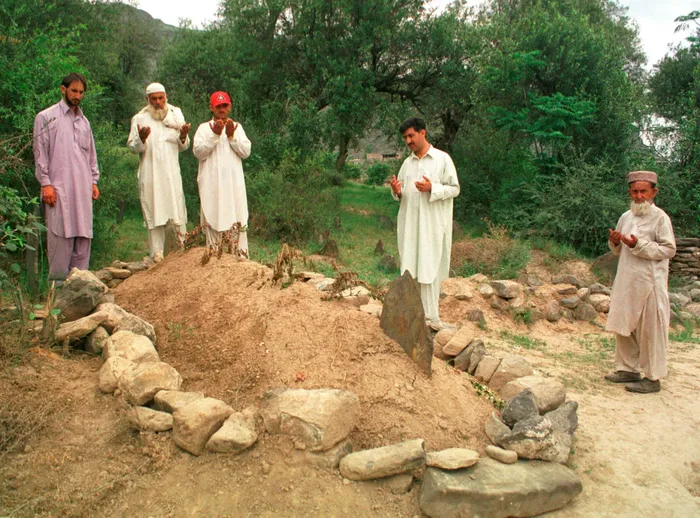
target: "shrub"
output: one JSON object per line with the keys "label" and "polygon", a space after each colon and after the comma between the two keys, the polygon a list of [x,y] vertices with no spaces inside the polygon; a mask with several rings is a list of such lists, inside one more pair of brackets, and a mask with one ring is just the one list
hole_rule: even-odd
{"label": "shrub", "polygon": [[359,164],[351,162],[346,162],[343,168],[342,172],[345,179],[352,180],[359,180],[363,173],[363,168]]}
{"label": "shrub", "polygon": [[374,185],[383,185],[387,179],[392,173],[392,169],[385,163],[381,162],[377,162],[367,167],[367,183]]}

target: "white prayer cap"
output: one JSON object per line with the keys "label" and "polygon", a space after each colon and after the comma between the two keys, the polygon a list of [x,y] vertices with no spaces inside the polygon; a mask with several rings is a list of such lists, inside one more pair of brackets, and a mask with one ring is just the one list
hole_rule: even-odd
{"label": "white prayer cap", "polygon": [[633,183],[639,181],[645,181],[654,184],[658,184],[657,173],[650,171],[636,171],[628,173],[628,183]]}
{"label": "white prayer cap", "polygon": [[159,83],[152,83],[147,86],[146,91],[146,95],[149,95],[155,93],[166,93],[165,89],[163,85]]}

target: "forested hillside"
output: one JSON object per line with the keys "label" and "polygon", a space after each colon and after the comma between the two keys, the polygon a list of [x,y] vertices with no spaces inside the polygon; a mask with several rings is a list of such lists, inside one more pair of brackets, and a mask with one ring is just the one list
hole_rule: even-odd
{"label": "forested hillside", "polygon": [[[209,117],[208,96],[217,89],[231,93],[234,117],[243,123],[254,147],[246,166],[252,226],[275,238],[302,242],[331,228],[339,209],[337,189],[344,177],[357,176],[357,167],[345,162],[349,151],[372,130],[395,136],[400,120],[415,113],[428,119],[430,141],[453,154],[463,191],[456,203],[455,218],[468,226],[484,217],[522,237],[543,237],[571,245],[583,253],[594,254],[605,248],[605,231],[626,207],[624,174],[633,169],[652,169],[659,172],[661,193],[657,201],[671,215],[678,235],[698,235],[700,224],[700,188],[694,180],[700,163],[700,75],[699,12],[673,14],[689,39],[647,72],[635,25],[618,3],[604,0],[493,1],[476,10],[457,0],[442,12],[428,10],[421,0],[304,0],[221,0],[219,20],[204,30],[169,27],[130,6],[112,2],[73,0],[5,0],[0,7],[0,259],[7,276],[20,278],[19,258],[34,227],[27,224],[40,188],[32,176],[31,133],[35,113],[60,100],[59,81],[69,71],[83,72],[90,84],[82,105],[96,135],[102,196],[95,206],[96,233],[92,249],[108,248],[112,227],[121,213],[139,210],[136,172],[138,159],[125,148],[130,117],[145,104],[144,85],[157,80],[167,87],[170,102],[181,107],[188,121],[196,125]],[[180,157],[190,220],[197,221],[196,161],[189,151]]]}

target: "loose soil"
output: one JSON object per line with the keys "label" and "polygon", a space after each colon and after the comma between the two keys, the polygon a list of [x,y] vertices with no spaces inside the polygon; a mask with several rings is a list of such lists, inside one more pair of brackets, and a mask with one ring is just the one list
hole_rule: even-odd
{"label": "loose soil", "polygon": [[[431,379],[419,372],[398,345],[384,336],[377,320],[346,301],[326,301],[312,285],[297,282],[285,288],[271,282],[272,270],[255,263],[224,256],[201,267],[201,248],[172,255],[151,270],[137,274],[114,290],[117,304],[155,324],[161,358],[181,372],[185,388],[222,399],[238,410],[256,404],[267,389],[282,387],[349,389],[359,396],[363,415],[351,438],[357,450],[422,437],[428,451],[461,446],[482,452],[487,442],[482,425],[494,407],[475,392],[470,378],[435,359]],[[176,448],[169,435],[131,432],[125,417],[126,405],[118,398],[98,392],[96,379],[102,360],[76,352],[66,357],[35,347],[18,364],[0,369],[0,442],[13,437],[19,452],[0,452],[0,516],[58,515],[147,516],[354,516],[419,517],[417,482],[407,494],[393,494],[383,482],[359,483],[345,480],[336,472],[304,465],[288,438],[263,434],[254,447],[240,455],[212,454],[195,457]],[[696,396],[700,387],[700,345],[674,342],[669,353],[669,375],[658,395],[633,395],[600,379],[611,368],[614,344],[599,324],[539,321],[529,328],[492,309],[478,293],[469,302],[447,297],[440,302],[444,320],[459,324],[472,309],[481,309],[487,318],[486,344],[491,351],[523,354],[541,375],[558,377],[568,385],[568,397],[579,402],[579,425],[569,466],[581,476],[585,491],[572,504],[552,516],[691,516],[700,514],[700,404]],[[538,304],[549,297],[552,287],[545,285],[532,298]]]}

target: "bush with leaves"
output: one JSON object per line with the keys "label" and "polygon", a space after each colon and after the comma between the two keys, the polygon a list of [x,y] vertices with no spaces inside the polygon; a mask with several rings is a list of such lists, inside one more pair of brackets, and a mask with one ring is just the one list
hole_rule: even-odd
{"label": "bush with leaves", "polygon": [[377,162],[370,165],[367,169],[367,183],[373,185],[383,185],[392,174],[393,172],[391,167],[387,164],[383,162]]}

